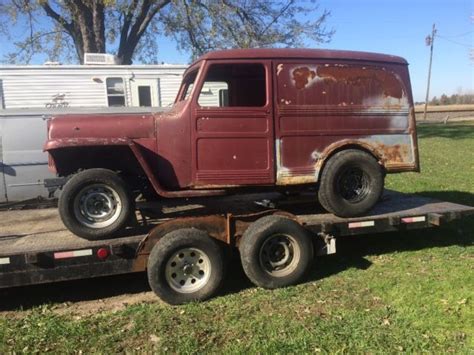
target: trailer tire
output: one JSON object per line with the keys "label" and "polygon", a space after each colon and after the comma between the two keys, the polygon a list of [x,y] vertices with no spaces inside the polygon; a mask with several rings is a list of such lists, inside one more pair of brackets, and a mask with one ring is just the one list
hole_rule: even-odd
{"label": "trailer tire", "polygon": [[313,261],[313,246],[309,232],[296,222],[283,216],[272,215],[260,218],[248,227],[242,238],[239,245],[242,266],[246,275],[256,285],[264,288],[271,289],[292,285],[298,283],[306,275]]}
{"label": "trailer tire", "polygon": [[74,234],[85,239],[92,240],[98,240],[113,236],[113,234],[122,229],[129,222],[134,209],[134,202],[128,190],[126,183],[115,172],[105,169],[90,169],[78,173],[68,180],[64,187],[62,192],[59,197],[58,208],[60,216],[65,226]]}
{"label": "trailer tire", "polygon": [[364,215],[380,200],[384,186],[384,171],[373,156],[363,151],[352,149],[348,149],[337,153],[329,159],[324,168],[321,175],[318,196],[320,204],[328,211],[340,217],[352,217]]}
{"label": "trailer tire", "polygon": [[192,228],[174,230],[162,237],[153,248],[150,254],[147,266],[148,279],[151,289],[164,301],[173,305],[177,305],[195,301],[203,301],[213,296],[221,286],[225,273],[225,267],[224,254],[221,246],[204,231]]}

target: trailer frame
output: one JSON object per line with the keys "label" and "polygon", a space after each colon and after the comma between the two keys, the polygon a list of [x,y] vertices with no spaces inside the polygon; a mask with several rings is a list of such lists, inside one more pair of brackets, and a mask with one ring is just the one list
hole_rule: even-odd
{"label": "trailer frame", "polygon": [[[222,213],[197,214],[185,212],[186,216],[156,220],[156,224],[145,221],[139,228],[128,230],[125,235],[114,239],[95,241],[89,241],[70,235],[64,228],[59,231],[32,233],[0,234],[0,288],[6,288],[38,284],[146,271],[148,258],[152,249],[161,238],[172,231],[183,228],[193,228],[204,230],[221,245],[231,248],[238,247],[240,239],[249,225],[262,217],[272,215],[280,215],[298,222],[314,236],[315,254],[319,256],[336,253],[336,238],[355,235],[405,231],[438,227],[448,222],[474,214],[474,207],[436,200],[415,195],[409,195],[391,191],[386,191],[383,199],[371,214],[365,217],[351,218],[342,218],[326,213],[319,213],[305,212],[305,201],[292,198],[279,200],[275,203],[268,200],[248,204],[248,212],[236,212],[225,210],[222,206],[214,207]],[[24,215],[39,213],[34,211],[13,211]],[[215,198],[210,202],[216,206]]]}

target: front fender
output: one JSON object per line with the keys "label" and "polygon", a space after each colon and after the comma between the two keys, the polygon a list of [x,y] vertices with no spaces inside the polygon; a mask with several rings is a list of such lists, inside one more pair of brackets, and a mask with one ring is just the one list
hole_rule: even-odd
{"label": "front fender", "polygon": [[127,138],[64,138],[62,139],[51,139],[47,141],[43,147],[43,151],[47,152],[58,149],[65,148],[86,146],[89,147],[94,146],[98,146],[121,145],[128,146],[133,142]]}

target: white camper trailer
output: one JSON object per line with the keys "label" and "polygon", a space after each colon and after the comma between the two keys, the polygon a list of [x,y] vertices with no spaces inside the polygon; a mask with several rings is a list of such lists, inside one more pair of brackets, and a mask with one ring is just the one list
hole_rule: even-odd
{"label": "white camper trailer", "polygon": [[44,179],[54,177],[47,167],[47,155],[41,151],[46,138],[46,118],[58,113],[97,112],[109,111],[114,112],[143,112],[158,111],[160,107],[170,106],[175,99],[186,65],[133,65],[129,66],[109,65],[46,65],[24,66],[0,66],[0,202],[10,202],[48,196],[48,191],[44,186]]}

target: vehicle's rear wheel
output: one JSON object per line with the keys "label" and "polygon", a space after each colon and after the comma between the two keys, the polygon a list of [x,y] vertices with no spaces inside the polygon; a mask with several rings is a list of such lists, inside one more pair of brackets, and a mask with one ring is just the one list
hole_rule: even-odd
{"label": "vehicle's rear wheel", "polygon": [[293,285],[300,281],[309,269],[313,259],[313,247],[309,233],[298,223],[285,217],[273,215],[260,218],[249,226],[240,241],[239,248],[242,265],[245,273],[254,284],[261,287],[271,289]]}
{"label": "vehicle's rear wheel", "polygon": [[363,215],[373,208],[380,198],[383,191],[384,181],[384,176],[382,168],[373,156],[362,151],[352,149],[339,152],[329,159],[322,172],[320,181],[320,185],[318,195],[319,201],[324,208],[330,212],[342,217],[351,217]]}
{"label": "vehicle's rear wheel", "polygon": [[176,305],[194,301],[203,301],[214,295],[223,281],[225,270],[224,254],[222,249],[206,232],[191,228],[172,231],[159,240],[153,248],[149,256],[147,269],[149,283],[152,289],[161,299],[170,304]]}
{"label": "vehicle's rear wheel", "polygon": [[89,169],[81,172],[72,177],[65,185],[59,199],[59,211],[62,221],[69,230],[80,237],[91,240],[96,240],[111,236],[125,226],[134,210],[132,199],[125,183],[117,174],[109,170],[103,169]]}

